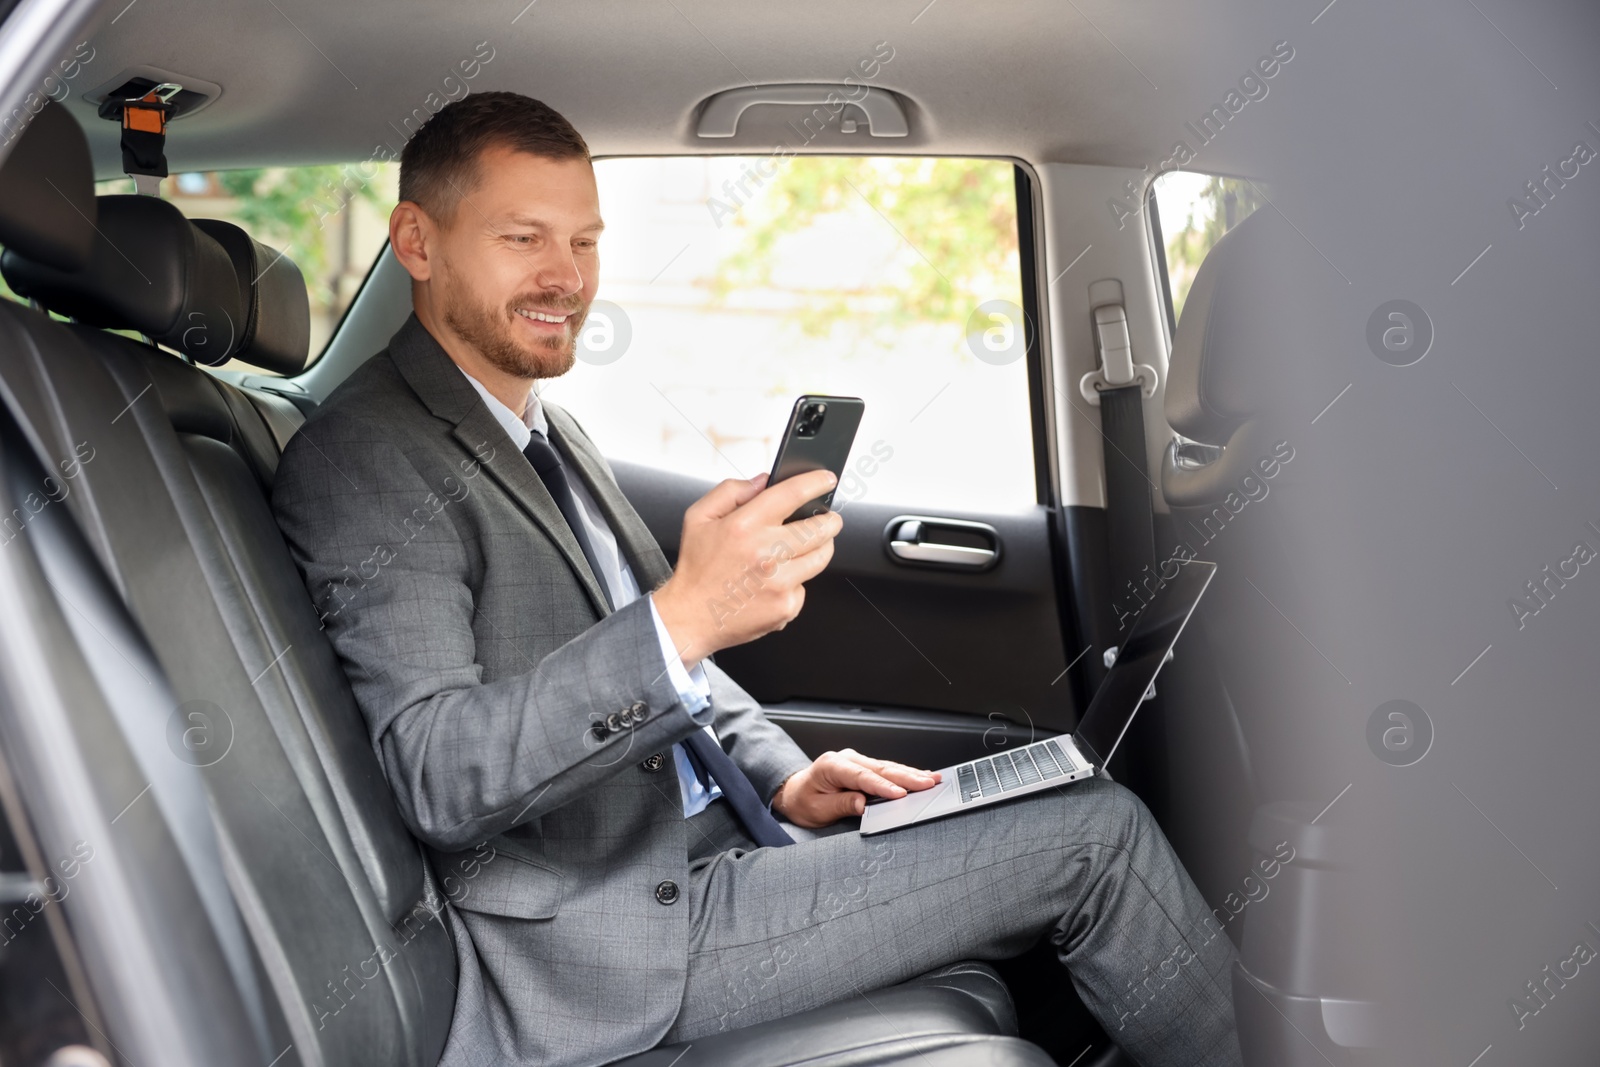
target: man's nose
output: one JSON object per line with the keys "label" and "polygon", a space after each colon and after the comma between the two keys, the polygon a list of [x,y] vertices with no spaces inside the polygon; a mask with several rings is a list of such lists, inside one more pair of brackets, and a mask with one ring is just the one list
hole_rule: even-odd
{"label": "man's nose", "polygon": [[541,259],[537,266],[535,282],[543,293],[565,297],[575,295],[582,290],[583,280],[573,255],[568,250],[553,250]]}

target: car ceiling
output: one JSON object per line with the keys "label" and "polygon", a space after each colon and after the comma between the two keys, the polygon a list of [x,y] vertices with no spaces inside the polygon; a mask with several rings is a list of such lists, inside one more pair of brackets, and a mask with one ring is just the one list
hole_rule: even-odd
{"label": "car ceiling", "polygon": [[[1202,14],[1180,0],[1129,4],[1119,0],[1029,0],[1001,5],[973,0],[897,0],[872,5],[826,0],[806,4],[713,0],[514,0],[470,4],[417,0],[134,0],[106,5],[91,40],[95,52],[68,104],[89,132],[100,177],[120,175],[116,124],[96,118],[84,94],[114,85],[119,72],[146,65],[221,86],[217,100],[169,129],[167,156],[174,171],[362,160],[383,144],[398,149],[406,115],[444,97],[447,77],[485,41],[494,56],[469,84],[474,89],[512,89],[541,98],[569,116],[598,155],[771,150],[771,143],[700,141],[692,132],[698,105],[712,93],[749,84],[841,81],[883,41],[894,56],[868,83],[898,92],[911,103],[912,137],[893,140],[856,135],[853,150],[1017,156],[1032,162],[1082,162],[1138,166],[1161,160],[1186,119],[1196,118],[1278,39],[1275,15],[1214,7]],[[1208,170],[1240,169],[1250,143],[1242,139],[1211,153]]]}

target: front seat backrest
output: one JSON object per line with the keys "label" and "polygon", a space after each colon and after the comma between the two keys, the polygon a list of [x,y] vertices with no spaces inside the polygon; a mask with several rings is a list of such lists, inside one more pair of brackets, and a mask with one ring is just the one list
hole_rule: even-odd
{"label": "front seat backrest", "polygon": [[1237,225],[1217,242],[1198,268],[1173,339],[1164,403],[1166,422],[1183,438],[1222,450],[1211,463],[1184,463],[1177,449],[1169,448],[1163,460],[1161,488],[1168,503],[1176,508],[1216,505],[1248,475],[1260,479],[1259,463],[1272,457],[1275,444],[1272,415],[1298,387],[1307,352],[1306,317],[1307,256],[1315,254],[1273,208],[1262,208]]}

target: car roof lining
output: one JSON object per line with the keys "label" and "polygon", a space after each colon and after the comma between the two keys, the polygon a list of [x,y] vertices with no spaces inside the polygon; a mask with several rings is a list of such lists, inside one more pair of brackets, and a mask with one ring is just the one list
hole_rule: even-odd
{"label": "car roof lining", "polygon": [[[98,178],[121,175],[116,125],[97,118],[86,94],[132,68],[155,66],[223,87],[215,102],[170,127],[166,154],[173,172],[253,166],[352,162],[399,149],[408,133],[456,87],[521,90],[565,112],[599,156],[773,151],[772,138],[699,139],[693,131],[700,104],[712,94],[745,85],[854,80],[899,94],[913,118],[910,137],[840,136],[800,150],[1001,156],[1041,161],[1156,167],[1193,120],[1271,45],[1242,13],[1201,15],[1177,0],[1135,5],[1089,0],[1063,7],[1052,0],[1027,0],[983,9],[981,19],[957,0],[870,9],[834,0],[787,8],[712,0],[623,0],[597,5],[544,0],[518,13],[474,14],[459,6],[404,0],[374,4],[365,19],[360,5],[182,0],[174,4],[134,6],[91,36],[93,57],[71,84],[67,104],[89,134]],[[1207,169],[1247,170],[1248,139],[1240,135],[1207,148]],[[886,46],[894,53],[868,77],[860,67]],[[458,65],[486,55],[474,78],[464,80]]]}

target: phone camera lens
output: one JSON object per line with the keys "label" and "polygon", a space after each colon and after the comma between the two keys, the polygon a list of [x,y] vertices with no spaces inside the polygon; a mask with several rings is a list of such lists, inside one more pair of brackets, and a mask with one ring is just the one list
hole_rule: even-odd
{"label": "phone camera lens", "polygon": [[825,403],[813,403],[806,406],[802,411],[796,426],[797,436],[808,438],[816,435],[823,421],[827,407]]}

